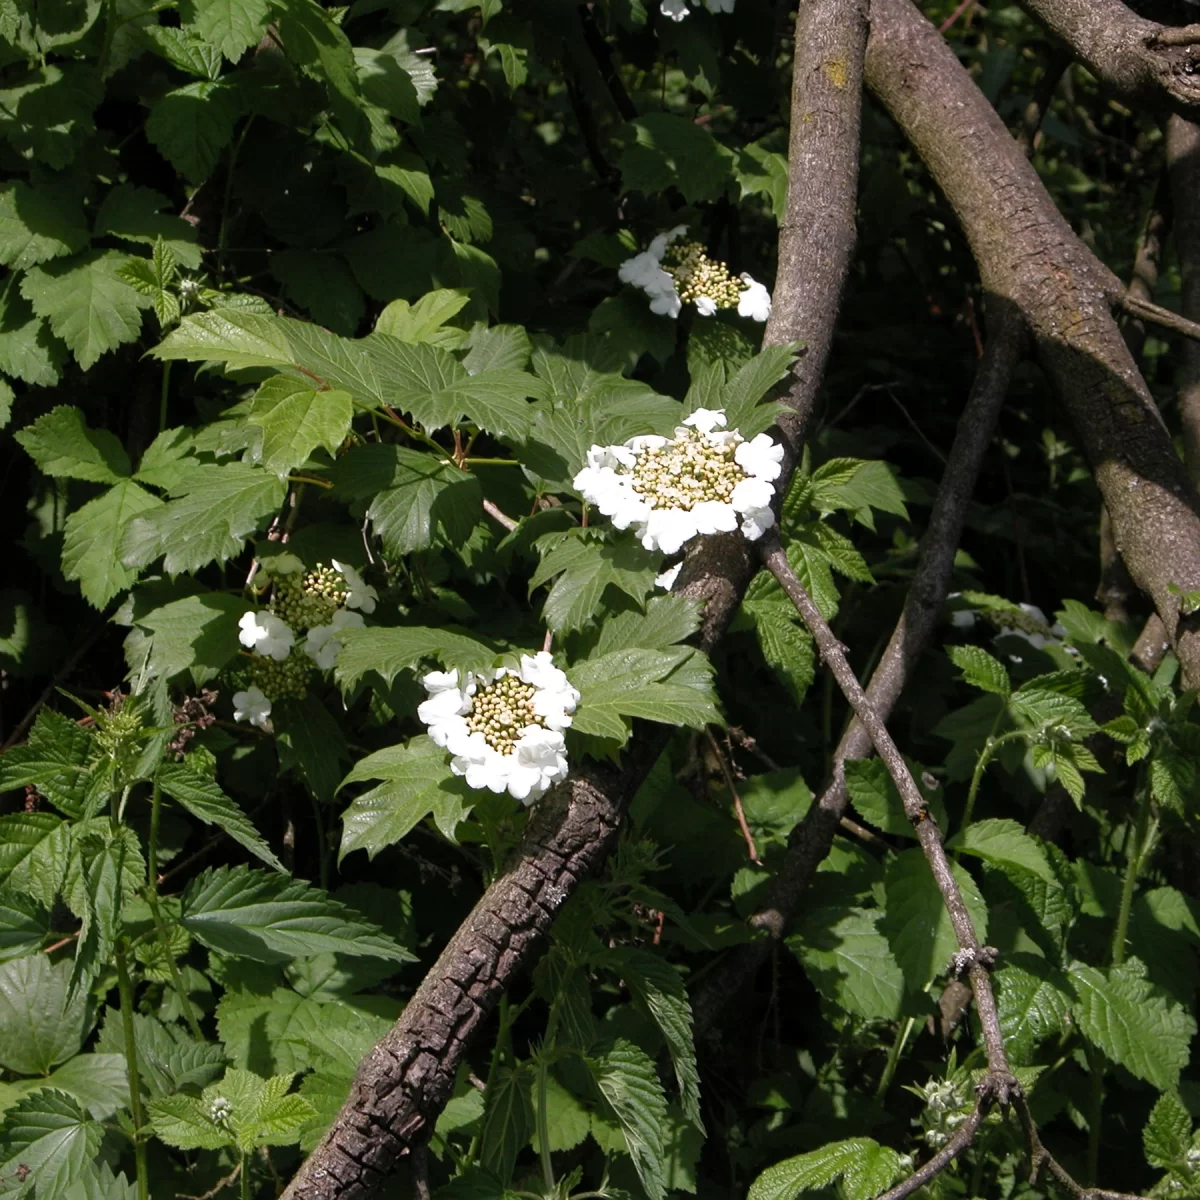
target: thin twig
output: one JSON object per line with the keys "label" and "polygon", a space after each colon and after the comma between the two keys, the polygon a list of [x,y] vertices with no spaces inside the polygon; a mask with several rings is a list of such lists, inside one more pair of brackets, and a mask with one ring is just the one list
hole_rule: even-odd
{"label": "thin twig", "polygon": [[236,1182],[240,1175],[242,1167],[240,1163],[234,1167],[231,1173],[221,1179],[209,1190],[202,1194],[193,1196],[181,1194],[181,1200],[211,1200],[223,1190]]}
{"label": "thin twig", "polygon": [[1200,323],[1192,321],[1166,308],[1125,293],[1119,301],[1119,307],[1130,316],[1148,321],[1194,340],[1200,341]]}
{"label": "thin twig", "polygon": [[732,799],[734,809],[748,852],[749,859],[757,865],[762,865],[753,836],[746,819],[741,799],[727,761],[711,730],[706,729],[707,738],[719,765]]}
{"label": "thin twig", "polygon": [[938,32],[943,34],[947,32],[966,11],[971,7],[975,0],[962,0],[952,14],[939,26]]}
{"label": "thin twig", "polygon": [[1193,24],[1181,27],[1164,27],[1155,32],[1147,43],[1152,46],[1175,47],[1184,47],[1200,43],[1200,24]]}
{"label": "thin twig", "polygon": [[482,502],[483,511],[489,515],[507,530],[511,532],[517,528],[518,522],[507,515],[493,502],[485,498]]}
{"label": "thin twig", "polygon": [[971,1145],[992,1101],[990,1093],[982,1092],[978,1098],[974,1109],[969,1117],[938,1152],[903,1182],[879,1196],[876,1200],[903,1200],[928,1183],[950,1164],[955,1158]]}

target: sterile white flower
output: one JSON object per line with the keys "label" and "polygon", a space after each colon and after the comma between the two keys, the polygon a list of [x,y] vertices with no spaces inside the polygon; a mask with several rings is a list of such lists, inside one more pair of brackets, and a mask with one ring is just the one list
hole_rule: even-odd
{"label": "sterile white flower", "polygon": [[355,568],[333,559],[332,566],[341,573],[346,582],[347,594],[345,602],[346,608],[359,609],[368,614],[374,613],[379,594],[373,586],[366,584]]}
{"label": "sterile white flower", "polygon": [[[651,312],[676,318],[682,308],[682,301],[676,290],[673,276],[662,268],[662,259],[670,243],[687,231],[687,227],[681,225],[656,236],[646,250],[623,262],[618,269],[619,279],[644,291],[650,299]],[[684,0],[663,0],[663,12],[674,20],[682,20],[688,13]],[[676,8],[668,11],[667,4],[678,5],[679,15],[675,15]]]}
{"label": "sterile white flower", "polygon": [[655,585],[667,591],[671,591],[677,579],[682,566],[682,561],[657,576],[655,580]]}
{"label": "sterile white flower", "polygon": [[701,295],[697,297],[695,303],[697,311],[701,316],[713,316],[718,310],[718,306],[716,301],[710,297]]}
{"label": "sterile white flower", "polygon": [[619,529],[633,528],[645,548],[673,555],[696,536],[740,529],[749,540],[758,540],[773,524],[773,484],[782,471],[783,448],[764,433],[747,442],[736,430],[727,430],[724,410],[697,409],[677,428],[673,439],[650,435],[630,439],[622,446],[592,446],[587,453],[586,466],[573,478],[574,487]]}
{"label": "sterile white flower", "polygon": [[690,14],[685,0],[661,0],[660,9],[663,15],[678,23]]}
{"label": "sterile white flower", "polygon": [[271,711],[271,702],[257,686],[250,686],[247,690],[234,693],[233,700],[235,721],[246,721],[264,729],[269,728],[269,718]]}
{"label": "sterile white flower", "polygon": [[342,644],[335,634],[347,629],[364,628],[364,619],[360,613],[339,608],[333,615],[331,621],[327,624],[316,626],[310,630],[303,646],[304,653],[321,669],[326,670],[333,667],[342,648]]}
{"label": "sterile white flower", "polygon": [[580,696],[546,650],[533,655],[521,655],[517,668],[502,667],[472,672],[431,672],[422,678],[428,697],[418,708],[418,717],[428,728],[430,739],[451,753],[451,771],[465,778],[469,787],[505,792],[529,805],[568,773],[563,730],[569,727]]}
{"label": "sterile white flower", "polygon": [[276,661],[283,662],[288,656],[295,640],[294,632],[288,624],[279,617],[267,611],[246,611],[239,620],[239,640],[242,645]]}
{"label": "sterile white flower", "polygon": [[[747,285],[739,298],[737,308],[738,314],[760,322],[765,322],[771,314],[771,297],[765,286],[755,281],[747,274],[743,273],[739,278]],[[732,0],[730,0],[730,7],[728,11],[732,11]]]}

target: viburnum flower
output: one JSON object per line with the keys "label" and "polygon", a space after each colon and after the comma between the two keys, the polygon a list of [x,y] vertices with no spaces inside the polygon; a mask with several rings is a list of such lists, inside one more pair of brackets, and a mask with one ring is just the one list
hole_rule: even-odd
{"label": "viburnum flower", "polygon": [[[673,21],[680,22],[689,15],[690,11],[687,7],[686,0],[661,0],[660,9],[663,14]],[[733,13],[735,0],[703,0],[704,6],[714,13]]]}
{"label": "viburnum flower", "polygon": [[272,707],[271,702],[258,687],[253,685],[234,694],[233,699],[235,721],[246,721],[264,729],[269,729],[269,719]]}
{"label": "viburnum flower", "polygon": [[366,584],[354,567],[336,560],[331,560],[335,569],[341,573],[346,583],[347,594],[344,602],[347,608],[358,609],[368,614],[374,613],[379,593],[373,586]]}
{"label": "viburnum flower", "polygon": [[239,640],[243,646],[280,662],[287,658],[295,639],[293,630],[284,620],[272,613],[264,611],[246,611],[239,620]]}
{"label": "viburnum flower", "polygon": [[685,303],[693,303],[701,316],[712,316],[720,309],[736,309],[741,315],[764,322],[770,314],[770,297],[765,287],[746,274],[735,278],[725,264],[709,257],[700,243],[692,240],[677,241],[687,231],[685,226],[678,226],[654,238],[647,250],[623,262],[618,271],[619,279],[643,290],[650,298],[650,311],[676,318]]}
{"label": "viburnum flower", "polygon": [[422,680],[429,696],[418,708],[418,718],[428,726],[430,739],[451,753],[451,770],[471,787],[500,793],[505,791],[528,805],[545,793],[551,785],[567,777],[568,766],[562,730],[569,728],[580,694],[554,664],[548,651],[521,656],[518,669],[503,667],[473,672],[436,672],[428,673]]}
{"label": "viburnum flower", "polygon": [[698,535],[733,531],[740,528],[749,541],[757,540],[775,522],[772,510],[773,486],[782,469],[783,448],[764,433],[747,442],[736,430],[723,430],[726,420],[723,410],[698,409],[690,415],[670,439],[655,435],[636,437],[619,446],[593,446],[587,453],[587,466],[574,477],[574,487],[619,529],[633,528],[645,548],[673,554]]}
{"label": "viburnum flower", "polygon": [[343,630],[364,627],[364,621],[361,614],[347,609],[338,609],[329,623],[311,628],[303,645],[304,652],[321,670],[333,668],[343,644],[335,635]]}

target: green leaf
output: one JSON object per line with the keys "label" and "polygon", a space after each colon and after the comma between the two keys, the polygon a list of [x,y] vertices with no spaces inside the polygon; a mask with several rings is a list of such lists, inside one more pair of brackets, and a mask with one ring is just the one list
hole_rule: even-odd
{"label": "green leaf", "polygon": [[877,759],[848,760],[844,767],[847,790],[851,801],[860,815],[872,825],[888,834],[913,839],[916,835],[912,825],[905,813],[901,797],[884,764]]}
{"label": "green leaf", "polygon": [[91,430],[79,408],[59,405],[16,434],[16,439],[30,455],[43,473],[55,477],[63,477],[103,483],[117,483],[131,474],[130,460],[119,440],[107,430]]}
{"label": "green leaf", "polygon": [[214,780],[196,770],[186,762],[165,762],[159,767],[156,778],[163,791],[188,812],[206,824],[218,826],[222,831],[276,871],[283,871],[283,866],[238,804],[225,794]]}
{"label": "green leaf", "polygon": [[[195,1039],[182,1027],[135,1011],[133,1015],[134,1037],[140,1077],[152,1097],[169,1095],[182,1088],[203,1087],[218,1075],[227,1055],[220,1045]],[[116,1009],[107,1009],[96,1050],[124,1058],[126,1046],[121,1015]]]}
{"label": "green leaf", "polygon": [[[0,816],[0,882],[18,893],[27,893],[48,908],[52,905],[65,877],[70,845],[70,825],[50,812],[19,813]],[[10,751],[4,758],[10,758],[14,751]],[[0,767],[0,780],[5,777]]]}
{"label": "green leaf", "polygon": [[52,966],[45,954],[37,953],[28,957],[15,959],[0,965],[0,1065],[21,1075],[47,1075],[53,1067],[77,1054],[92,1025],[91,1005],[86,990],[70,988],[72,964],[64,960]]}
{"label": "green leaf", "polygon": [[20,180],[0,187],[0,263],[15,270],[23,270],[49,260],[80,251],[88,244],[88,232],[79,200],[62,189],[33,187]]}
{"label": "green leaf", "polygon": [[263,439],[257,459],[266,470],[282,475],[304,463],[318,446],[324,447],[333,458],[348,433],[353,415],[352,399],[348,393],[338,390],[317,390],[311,382],[279,375],[261,384],[244,419],[263,430]]}
{"label": "green leaf", "polygon": [[747,195],[759,194],[767,197],[772,215],[778,220],[782,220],[786,212],[788,185],[787,160],[785,155],[768,150],[759,141],[743,146],[736,158],[733,170],[744,200]]}
{"label": "green leaf", "polygon": [[[958,946],[943,899],[922,851],[916,848],[901,852],[886,865],[884,883],[887,906],[879,928],[887,938],[910,991],[919,992],[947,969]],[[969,873],[956,862],[951,867],[981,942],[986,938],[988,912],[986,905]]]}
{"label": "green leaf", "polygon": [[1032,953],[1014,952],[1007,955],[995,975],[996,996],[1005,1047],[1011,1062],[1018,1066],[1033,1064],[1036,1047],[1046,1039],[1064,1033],[1069,1027],[1073,995],[1067,977],[1050,962]]}
{"label": "green leaf", "polygon": [[1144,979],[1144,964],[1132,957],[1107,972],[1075,962],[1068,972],[1079,1001],[1073,1007],[1073,1016],[1082,1035],[1110,1059],[1160,1090],[1174,1089],[1189,1058],[1189,1044],[1196,1031],[1196,1023],[1185,1007],[1167,998]]}
{"label": "green leaf", "polygon": [[[548,1147],[552,1151],[570,1150],[581,1144],[590,1131],[590,1116],[587,1110],[574,1095],[565,1088],[551,1075],[546,1079],[547,1136]],[[540,1154],[541,1148],[537,1129],[535,1127],[531,1139],[534,1152]],[[532,1094],[538,1096],[536,1090]]]}
{"label": "green leaf", "polygon": [[72,514],[66,521],[62,554],[62,568],[65,579],[80,581],[82,596],[97,609],[102,609],[113,597],[130,587],[137,579],[138,571],[125,566],[119,553],[129,522],[138,516],[163,507],[163,502],[130,480],[122,481]]}
{"label": "green leaf", "polygon": [[851,512],[854,520],[872,530],[875,528],[872,510],[890,513],[907,520],[908,516],[902,491],[890,466],[883,461],[857,461],[852,473],[845,477],[845,468],[856,460],[831,460],[812,475],[814,504],[823,512],[845,509]]}
{"label": "green leaf", "polygon": [[[461,289],[437,289],[427,293],[414,303],[401,299],[394,300],[386,306],[376,322],[374,332],[408,343],[425,343],[447,350],[457,349],[466,341],[467,335],[463,329],[446,324],[470,302],[470,294]],[[517,369],[522,369],[525,363],[517,363]],[[502,363],[495,365],[510,366],[515,364]]]}
{"label": "green leaf", "polygon": [[825,1145],[817,1150],[786,1160],[763,1172],[752,1184],[748,1194],[748,1200],[789,1200],[805,1192],[822,1190],[841,1177],[847,1200],[864,1200],[886,1190],[901,1174],[904,1166],[898,1154],[868,1138],[856,1138]]}
{"label": "green leaf", "polygon": [[329,951],[387,959],[398,962],[411,961],[413,956],[352,910],[305,881],[242,867],[209,869],[188,883],[182,899],[182,924],[209,948],[263,962],[280,962],[293,957]]}
{"label": "green leaf", "polygon": [[125,1060],[120,1055],[88,1053],[75,1056],[46,1077],[23,1080],[17,1085],[26,1095],[45,1088],[67,1093],[74,1099],[96,1120],[107,1120],[128,1103],[129,1095]]}
{"label": "green leaf", "polygon": [[828,908],[805,911],[796,934],[787,939],[788,948],[796,955],[816,988],[835,1006],[870,1020],[896,1020],[901,1014],[905,980],[887,940],[878,929],[880,914],[859,909]]}
{"label": "green leaf", "polygon": [[52,334],[48,323],[35,315],[29,302],[14,288],[9,288],[6,295],[0,295],[0,371],[32,385],[51,386],[57,383],[68,354],[66,347]]}
{"label": "green leaf", "polygon": [[496,651],[483,643],[447,629],[414,626],[347,630],[338,635],[343,645],[336,667],[338,682],[347,691],[371,670],[375,671],[389,684],[402,671],[414,667],[424,659],[435,659],[449,669],[471,669],[490,664],[496,655]]}
{"label": "green leaf", "polygon": [[719,407],[725,408],[728,428],[740,430],[748,439],[766,429],[773,421],[778,412],[775,406],[768,405],[758,409],[759,403],[779,381],[786,377],[796,359],[801,343],[785,343],[767,347],[739,367],[721,390]]}
{"label": "green leaf", "polygon": [[704,1128],[700,1113],[700,1084],[694,1043],[692,1010],[682,976],[662,958],[648,951],[632,947],[616,947],[607,951],[602,959],[618,972],[634,996],[649,1012],[663,1035],[674,1067],[685,1116],[700,1130]]}
{"label": "green leaf", "polygon": [[531,346],[529,337],[523,327],[516,325],[498,325],[485,329],[479,326],[466,340],[470,348],[462,363],[472,376],[495,370],[523,372],[530,362]]}
{"label": "green leaf", "polygon": [[148,1111],[154,1134],[166,1144],[181,1149],[197,1149],[218,1150],[234,1142],[233,1133],[223,1125],[217,1125],[210,1118],[209,1111],[199,1098],[189,1095],[179,1094],[149,1102]]}
{"label": "green leaf", "polygon": [[1039,842],[1024,831],[1017,821],[1005,819],[988,819],[974,822],[949,842],[948,847],[980,858],[992,865],[1000,867],[1013,866],[1030,872],[1054,886],[1058,881]]}
{"label": "green leaf", "polygon": [[716,200],[723,193],[732,173],[732,156],[713,136],[707,128],[697,125],[687,117],[660,112],[644,115],[628,124],[629,143],[617,162],[624,186],[627,190],[639,190],[650,196],[676,186],[690,204]]}
{"label": "green leaf", "polygon": [[490,1072],[480,1135],[479,1160],[481,1165],[493,1171],[505,1182],[511,1179],[518,1154],[530,1140],[534,1123],[533,1109],[529,1094],[531,1078],[527,1068],[501,1066]]}
{"label": "green leaf", "polygon": [[1042,734],[1051,734],[1056,737],[1067,736],[1080,740],[1100,730],[1080,700],[1045,685],[1038,679],[1034,679],[1013,693],[1009,700],[1009,709]]}
{"label": "green leaf", "polygon": [[619,613],[606,619],[601,629],[599,638],[591,656],[598,657],[611,652],[629,648],[666,649],[692,636],[700,626],[700,605],[698,601],[682,596],[664,595],[651,598],[644,613],[632,612]]}
{"label": "green leaf", "polygon": [[607,1054],[585,1060],[597,1086],[616,1116],[639,1178],[650,1200],[665,1200],[666,1150],[663,1136],[667,1126],[667,1103],[652,1060],[640,1047],[624,1039],[617,1039]]}
{"label": "green leaf", "polygon": [[230,62],[237,62],[244,52],[259,41],[266,27],[269,10],[268,0],[182,0],[180,7],[183,24],[204,41],[216,45]]}
{"label": "green leaf", "polygon": [[1007,697],[1011,694],[1012,688],[1007,669],[996,659],[982,648],[971,645],[949,646],[946,651],[952,662],[962,671],[964,680],[971,685],[984,691]]}
{"label": "green leaf", "polygon": [[437,460],[434,455],[393,446],[363,447],[355,458],[360,465],[367,451],[385,451],[394,464],[394,485],[378,493],[368,509],[368,515],[388,554],[403,555],[443,542],[456,548],[464,543],[482,516],[482,489],[477,476]]}
{"label": "green leaf", "polygon": [[[0,963],[38,952],[52,929],[49,909],[32,897],[4,886],[0,891]],[[0,856],[5,848],[0,844]]]}
{"label": "green leaf", "polygon": [[117,250],[93,251],[33,268],[24,275],[20,283],[21,293],[32,305],[37,314],[48,319],[51,329],[73,352],[81,368],[87,370],[105,353],[138,337],[141,326],[141,309],[150,303],[120,277],[119,271],[127,256]]}
{"label": "green leaf", "polygon": [[297,305],[308,312],[314,320],[340,334],[353,337],[365,313],[365,302],[362,291],[344,257],[327,251],[283,250],[271,254],[270,267],[272,273],[284,286],[288,297]]}
{"label": "green leaf", "polygon": [[28,1175],[34,1182],[37,1196],[42,1200],[66,1195],[69,1188],[87,1173],[99,1154],[104,1128],[91,1119],[72,1097],[61,1091],[42,1089],[18,1101],[6,1114],[0,1133],[0,1178],[23,1179]]}
{"label": "green leaf", "polygon": [[382,780],[380,784],[353,800],[343,815],[344,826],[338,860],[357,849],[365,849],[371,859],[383,848],[401,840],[420,821],[432,813],[443,832],[452,838],[454,827],[471,812],[470,791],[465,782],[450,771],[448,753],[425,736],[418,736],[405,745],[389,747],[371,754],[357,763],[340,785],[368,780]]}
{"label": "green leaf", "polygon": [[237,93],[230,84],[222,81],[203,80],[191,83],[170,91],[152,104],[145,125],[146,137],[163,155],[173,167],[194,184],[202,183],[215,168],[222,152],[232,139],[240,108]]}
{"label": "green leaf", "polygon": [[169,247],[179,265],[189,270],[197,270],[203,262],[196,229],[187,221],[175,215],[161,212],[171,204],[167,197],[152,189],[121,184],[108,190],[95,219],[95,236],[109,235],[126,241],[153,247],[160,239]]}
{"label": "green leaf", "polygon": [[1183,1164],[1192,1142],[1192,1118],[1176,1093],[1167,1093],[1159,1097],[1143,1129],[1143,1144],[1147,1162],[1154,1167],[1169,1170]]}
{"label": "green leaf", "polygon": [[762,600],[744,600],[742,609],[753,621],[756,638],[765,660],[788,689],[797,704],[801,704],[815,677],[815,650],[811,636],[798,620],[790,602],[781,603],[775,599]]}
{"label": "green leaf", "polygon": [[344,733],[324,702],[316,695],[310,694],[300,698],[286,698],[273,707],[272,716],[281,768],[295,768],[316,798],[324,802],[331,801],[342,777],[341,763],[351,757]]}
{"label": "green leaf", "polygon": [[194,571],[214,560],[224,562],[240,553],[248,537],[283,504],[287,483],[268,471],[241,462],[196,465],[171,492],[172,500],[152,513],[134,518],[127,528],[122,547],[122,560],[131,567],[145,567],[163,554],[165,571],[171,575]]}
{"label": "green leaf", "polygon": [[57,807],[72,817],[80,816],[89,778],[85,764],[91,751],[88,732],[58,712],[42,708],[25,745],[13,748],[0,757],[0,791],[32,785]]}
{"label": "green leaf", "polygon": [[[237,596],[214,592],[190,596],[162,605],[134,618],[136,625],[149,632],[154,638],[146,653],[145,670],[152,677],[168,678],[186,669],[206,681],[239,653],[238,621],[247,608],[246,600]],[[135,592],[135,602],[142,592]]]}
{"label": "green leaf", "polygon": [[631,538],[623,538],[615,543],[600,542],[573,535],[561,539],[546,552],[530,580],[529,592],[558,575],[543,605],[543,619],[556,634],[581,628],[594,618],[606,588],[612,585],[640,604],[653,587],[659,557],[644,550]]}
{"label": "green leaf", "polygon": [[141,31],[146,42],[160,55],[178,69],[202,79],[215,80],[220,74],[223,63],[220,49],[209,42],[183,29],[150,24]]}
{"label": "green leaf", "polygon": [[[99,75],[90,64],[65,62],[24,72],[8,87],[0,91],[0,133],[20,156],[28,161],[57,170],[66,166],[74,160],[81,146],[95,131],[91,115],[103,97]],[[38,56],[45,52],[39,47]]]}

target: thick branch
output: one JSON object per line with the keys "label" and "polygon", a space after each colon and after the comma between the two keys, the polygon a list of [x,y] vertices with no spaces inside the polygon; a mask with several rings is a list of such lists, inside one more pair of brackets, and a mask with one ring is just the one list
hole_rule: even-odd
{"label": "thick branch", "polygon": [[[872,707],[886,719],[929,643],[940,616],[971,495],[1024,340],[1020,320],[1011,310],[994,317],[994,328],[961,415],[902,614],[866,690]],[[828,853],[848,802],[843,763],[870,755],[872,743],[864,725],[855,717],[836,748],[831,779],[794,834],[764,908],[752,918],[752,924],[781,937],[816,870]],[[760,941],[741,948],[711,975],[694,1000],[697,1028],[706,1030],[754,972],[768,953],[769,943]]]}
{"label": "thick branch", "polygon": [[1200,104],[1200,26],[1170,28],[1139,16],[1119,0],[1021,0],[1022,6],[1062,40],[1103,83],[1127,97],[1140,102],[1195,112]]}
{"label": "thick branch", "polygon": [[[1200,322],[1200,126],[1177,116],[1171,116],[1167,128],[1167,162],[1174,207],[1174,236],[1181,277],[1181,307],[1184,318]],[[1200,488],[1200,345],[1190,341],[1181,346],[1182,365],[1179,376],[1178,398],[1185,462],[1194,485]]]}
{"label": "thick branch", "polygon": [[1011,302],[1027,320],[1044,366],[1073,420],[1112,519],[1116,542],[1136,583],[1150,595],[1179,656],[1188,686],[1200,685],[1200,629],[1180,619],[1176,589],[1200,588],[1200,504],[1176,455],[1168,433],[1109,311],[1124,289],[1074,235],[995,112],[950,49],[909,0],[875,0],[867,61],[867,83],[906,133],[952,205],[970,242],[988,292]]}

